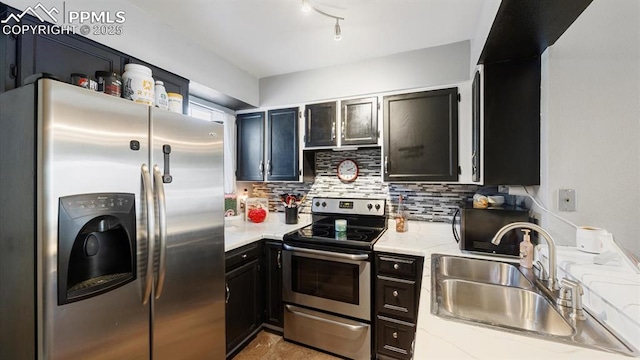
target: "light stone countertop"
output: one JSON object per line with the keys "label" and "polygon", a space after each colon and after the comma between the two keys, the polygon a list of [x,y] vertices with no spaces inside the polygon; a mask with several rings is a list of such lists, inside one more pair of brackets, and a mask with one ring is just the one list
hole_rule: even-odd
{"label": "light stone countertop", "polygon": [[[390,219],[387,232],[375,243],[374,250],[401,254],[420,255],[425,256],[419,307],[414,359],[577,359],[630,359],[627,356],[600,351],[481,327],[443,319],[431,314],[431,254],[444,254],[501,260],[492,256],[482,256],[467,254],[462,254],[453,238],[450,224],[410,221],[408,233],[395,233],[395,223]],[[561,254],[580,252],[572,248],[558,248],[559,263],[563,261]],[[602,310],[596,309],[596,314]]]}
{"label": "light stone countertop", "polygon": [[303,227],[311,223],[311,216],[308,214],[299,214],[298,224],[292,225],[285,224],[285,213],[270,212],[264,222],[260,223],[254,223],[250,221],[245,221],[240,217],[235,217],[231,219],[225,219],[225,252],[227,252],[262,239],[282,240],[284,235],[289,232]]}
{"label": "light stone countertop", "polygon": [[[409,231],[405,233],[395,233],[395,221],[389,220],[388,229],[374,246],[374,251],[421,256],[425,256],[419,308],[414,359],[545,359],[629,359],[629,357],[540,339],[466,324],[440,318],[431,314],[431,254],[447,254],[501,260],[497,257],[462,254],[453,238],[450,224],[409,221]],[[288,225],[284,224],[284,213],[273,213],[262,223],[256,224],[239,219],[225,220],[225,251],[229,251],[265,238],[279,240],[288,232],[306,226],[312,222],[309,214],[301,214],[297,225]],[[559,262],[564,261],[559,255],[567,253],[573,254],[570,248],[558,250]],[[600,313],[601,309],[595,309],[595,313]]]}

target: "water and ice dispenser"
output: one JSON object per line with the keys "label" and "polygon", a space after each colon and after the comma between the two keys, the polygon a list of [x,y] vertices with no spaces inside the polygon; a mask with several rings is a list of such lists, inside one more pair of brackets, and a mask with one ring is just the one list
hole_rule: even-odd
{"label": "water and ice dispenser", "polygon": [[127,193],[93,193],[60,197],[59,202],[58,235],[58,304],[61,305],[89,298],[117,288],[136,279],[136,234],[135,195]]}

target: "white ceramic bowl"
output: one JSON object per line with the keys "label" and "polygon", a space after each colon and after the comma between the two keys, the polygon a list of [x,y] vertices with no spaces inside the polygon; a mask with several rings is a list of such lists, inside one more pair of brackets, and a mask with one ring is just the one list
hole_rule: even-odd
{"label": "white ceramic bowl", "polygon": [[488,196],[488,201],[491,206],[499,206],[503,204],[504,202],[505,201],[503,196]]}

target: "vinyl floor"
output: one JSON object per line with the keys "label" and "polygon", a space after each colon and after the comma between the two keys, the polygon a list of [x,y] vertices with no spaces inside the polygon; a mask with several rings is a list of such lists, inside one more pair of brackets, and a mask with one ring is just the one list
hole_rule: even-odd
{"label": "vinyl floor", "polygon": [[265,331],[262,331],[257,334],[256,338],[252,341],[239,353],[232,360],[291,360],[295,359],[310,360],[338,360],[340,359],[325,353],[314,350],[285,341],[282,336]]}

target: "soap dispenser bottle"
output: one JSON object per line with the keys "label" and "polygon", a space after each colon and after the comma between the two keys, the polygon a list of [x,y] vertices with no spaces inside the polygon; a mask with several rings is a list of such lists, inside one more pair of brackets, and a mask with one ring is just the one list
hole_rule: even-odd
{"label": "soap dispenser bottle", "polygon": [[527,229],[523,229],[524,236],[522,241],[519,246],[520,256],[520,266],[531,269],[533,265],[533,258],[534,252],[533,245],[530,240],[530,231],[532,230]]}

